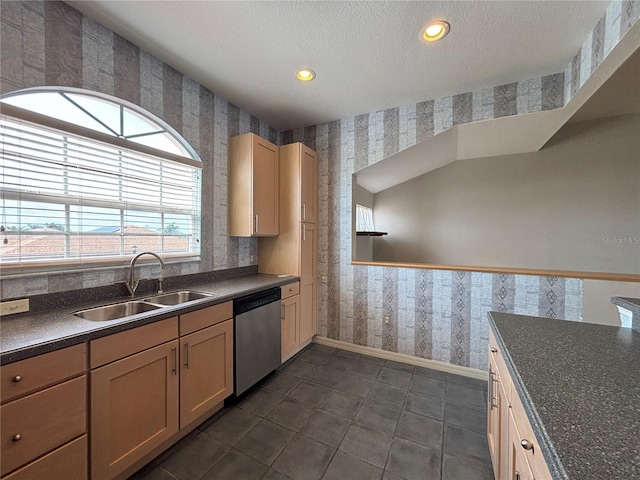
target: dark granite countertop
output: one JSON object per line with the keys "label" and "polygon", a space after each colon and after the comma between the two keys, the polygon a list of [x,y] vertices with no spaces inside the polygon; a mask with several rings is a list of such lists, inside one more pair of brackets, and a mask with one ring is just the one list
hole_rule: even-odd
{"label": "dark granite countertop", "polygon": [[[108,321],[90,321],[71,315],[78,310],[130,300],[128,296],[118,300],[96,301],[43,312],[2,318],[0,325],[0,364],[5,364],[129,329],[234,299],[269,288],[288,284],[298,280],[298,277],[261,274],[256,274],[224,280],[194,284],[184,288],[213,294],[214,296],[179,306],[166,307],[153,311],[139,314],[123,319]],[[148,293],[135,298],[140,299],[152,296]]]}
{"label": "dark granite countertop", "polygon": [[611,298],[611,302],[616,305],[620,306],[627,309],[627,310],[631,311],[634,316],[636,315],[640,316],[640,298],[622,297],[615,296]]}
{"label": "dark granite countertop", "polygon": [[619,297],[615,296],[617,297],[612,297],[612,303],[613,303],[629,310],[635,315],[636,314],[640,315],[640,298],[623,297]]}
{"label": "dark granite countertop", "polygon": [[540,447],[554,479],[592,480],[640,478],[640,443],[635,440],[640,430],[640,334],[633,329],[545,318],[490,312],[489,320],[499,342],[518,393],[540,443]]}

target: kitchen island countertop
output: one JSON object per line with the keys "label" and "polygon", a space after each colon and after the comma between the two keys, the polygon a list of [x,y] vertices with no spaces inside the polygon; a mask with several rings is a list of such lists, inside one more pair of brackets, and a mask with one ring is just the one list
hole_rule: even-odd
{"label": "kitchen island countertop", "polygon": [[489,320],[514,383],[538,440],[544,457],[554,479],[588,480],[640,478],[640,444],[635,440],[640,430],[640,332],[627,328],[493,312],[489,312]]}

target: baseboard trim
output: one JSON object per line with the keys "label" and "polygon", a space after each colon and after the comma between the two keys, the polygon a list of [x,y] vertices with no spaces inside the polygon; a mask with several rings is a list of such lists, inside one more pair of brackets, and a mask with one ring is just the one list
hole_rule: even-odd
{"label": "baseboard trim", "polygon": [[434,360],[426,359],[400,353],[383,350],[376,348],[358,345],[350,343],[316,335],[313,339],[313,343],[341,349],[354,352],[413,365],[424,367],[486,381],[488,380],[488,373],[485,371],[468,367],[460,366]]}

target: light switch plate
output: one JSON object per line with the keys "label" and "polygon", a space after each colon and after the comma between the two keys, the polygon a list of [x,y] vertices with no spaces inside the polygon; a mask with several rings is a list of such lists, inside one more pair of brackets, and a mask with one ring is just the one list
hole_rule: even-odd
{"label": "light switch plate", "polygon": [[0,303],[0,316],[3,316],[20,313],[29,311],[29,298],[14,300]]}

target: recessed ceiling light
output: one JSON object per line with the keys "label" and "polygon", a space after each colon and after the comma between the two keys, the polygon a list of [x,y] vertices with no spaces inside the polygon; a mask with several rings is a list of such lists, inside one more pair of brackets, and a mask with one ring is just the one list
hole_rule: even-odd
{"label": "recessed ceiling light", "polygon": [[435,21],[426,26],[423,32],[423,37],[425,41],[431,42],[439,40],[443,38],[448,34],[450,27],[449,23],[445,21]]}
{"label": "recessed ceiling light", "polygon": [[296,74],[297,78],[301,81],[306,82],[310,81],[314,79],[316,75],[314,71],[312,69],[308,68],[303,68],[299,70],[298,70]]}

